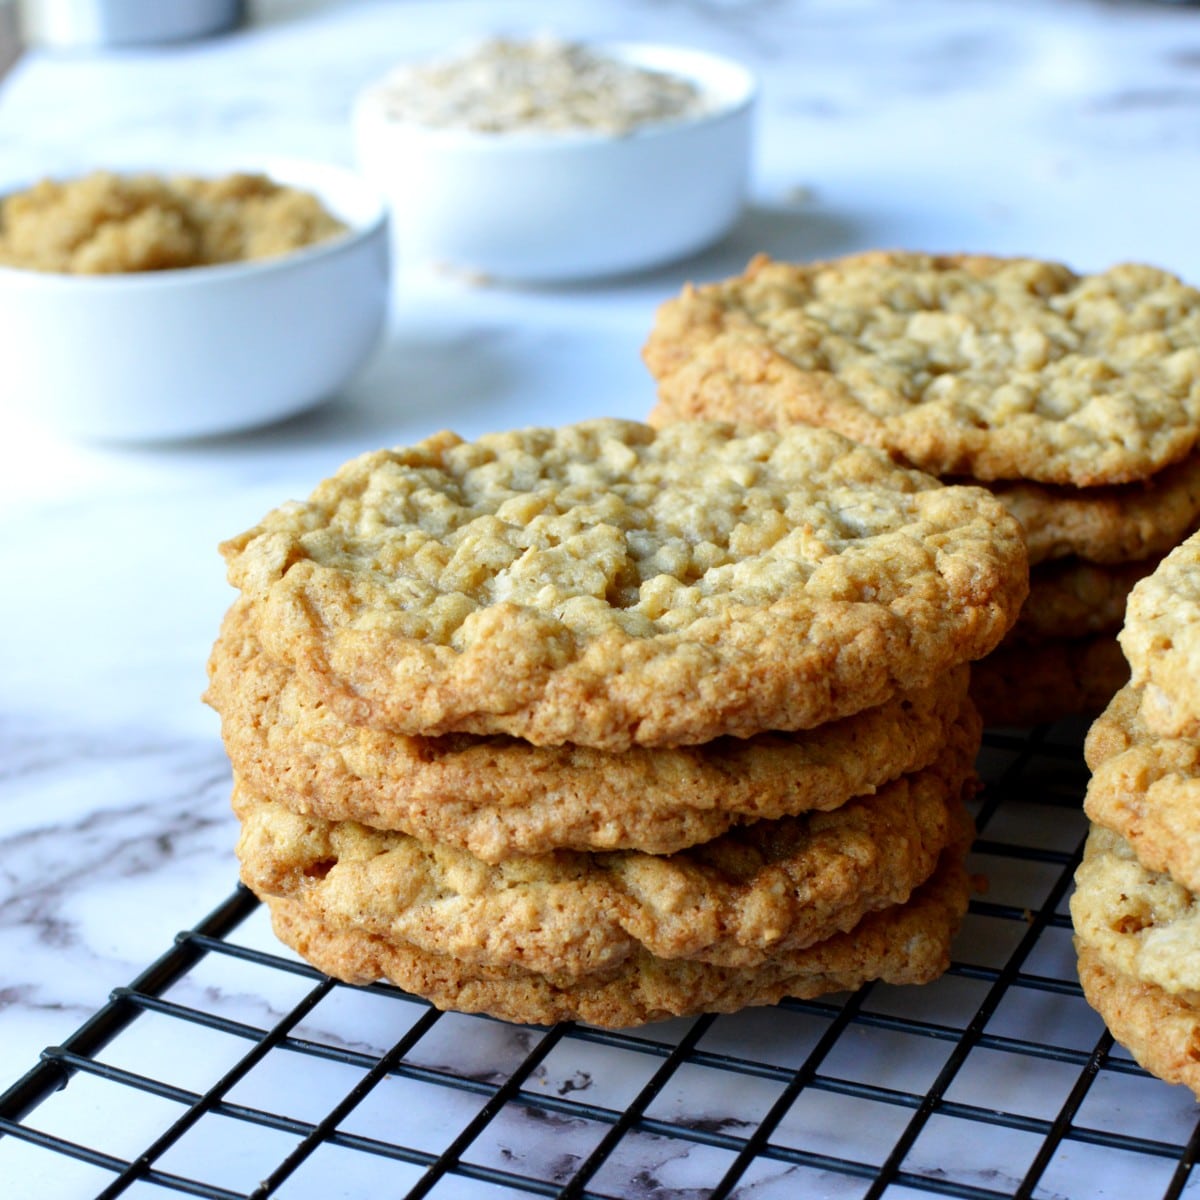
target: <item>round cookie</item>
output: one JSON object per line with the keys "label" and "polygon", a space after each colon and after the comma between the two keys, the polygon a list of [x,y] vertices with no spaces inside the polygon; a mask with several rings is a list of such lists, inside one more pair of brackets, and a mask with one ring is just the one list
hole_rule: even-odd
{"label": "round cookie", "polygon": [[1193,454],[1139,482],[1086,488],[1060,487],[1024,481],[993,482],[987,485],[1024,528],[1031,566],[1058,558],[1077,557],[1096,563],[1112,565],[1157,558],[1174,548],[1200,525],[1200,454]]}
{"label": "round cookie", "polygon": [[1019,526],[984,489],[950,488],[829,431],[797,428],[776,432],[689,421],[660,432],[630,421],[600,420],[560,429],[530,429],[466,442],[446,432],[413,447],[361,456],[319,486],[307,502],[287,504],[223,547],[231,581],[248,598],[264,651],[302,676],[306,687],[347,721],[413,734],[505,733],[542,745],[573,743],[607,750],[700,743],[721,736],[809,728],[882,703],[900,691],[928,687],[950,667],[990,652],[1011,625],[1028,588],[1026,557]]}
{"label": "round cookie", "polygon": [[1025,726],[1051,722],[1070,715],[1089,716],[1100,712],[1129,677],[1128,666],[1112,633],[1087,637],[1055,639],[1008,644],[972,666],[969,693],[986,725]]}
{"label": "round cookie", "polygon": [[240,601],[230,609],[211,655],[207,700],[222,715],[222,733],[234,770],[248,788],[296,812],[334,821],[351,820],[459,847],[488,863],[560,849],[634,849],[660,855],[713,839],[736,824],[834,807],[934,761],[964,706],[969,669],[965,664],[949,671],[929,689],[900,694],[876,707],[810,731],[759,734],[746,739],[722,738],[694,747],[654,749],[635,747],[618,754],[578,746],[540,747],[505,736],[447,735],[434,739],[346,724],[309,693],[295,674],[267,658],[256,641],[246,605]]}
{"label": "round cookie", "polygon": [[1200,534],[1194,534],[1165,557],[1151,576],[1141,581],[1131,592],[1119,641],[1131,667],[1131,681],[1143,690],[1142,718],[1150,730],[1163,737],[1200,736]]}
{"label": "round cookie", "polygon": [[328,924],[295,901],[266,897],[277,936],[321,971],[355,985],[386,979],[444,1009],[483,1013],[514,1022],[543,1024],[575,1019],[608,1028],[625,1028],[676,1016],[735,1011],[751,1005],[770,1005],[786,997],[807,998],[855,988],[874,979],[893,984],[926,983],[942,974],[949,963],[949,948],[967,907],[971,882],[962,864],[963,846],[947,851],[934,875],[906,904],[869,915],[852,930],[806,948],[779,955],[754,968],[725,967],[689,960],[660,960],[643,951],[630,956],[617,974],[562,987],[535,973],[513,968],[466,967],[449,955],[421,951],[350,926]]}
{"label": "round cookie", "polygon": [[1200,292],[1150,266],[1124,265],[1083,277],[1061,264],[1020,258],[875,252],[824,262],[786,265],[758,256],[740,277],[687,290],[661,307],[643,355],[659,386],[659,404],[650,418],[653,424],[694,417],[740,420],[772,426],[801,422],[833,428],[938,475],[967,475],[977,480],[1026,479],[1081,488],[1141,480],[1186,457],[1200,440]]}
{"label": "round cookie", "polygon": [[1135,584],[1152,572],[1157,564],[1155,559],[1116,565],[1101,565],[1078,559],[1062,559],[1040,565],[1031,571],[1029,595],[1005,644],[1064,638],[1076,638],[1103,633],[1113,635],[1122,627],[1128,597]]}
{"label": "round cookie", "polygon": [[964,721],[936,764],[829,812],[744,826],[704,845],[663,857],[628,851],[594,854],[563,852],[487,865],[456,849],[348,822],[332,823],[297,815],[238,786],[233,803],[244,826],[238,848],[244,882],[258,894],[294,899],[322,921],[356,928],[431,953],[447,954],[465,966],[522,967],[563,986],[590,975],[610,976],[640,950],[662,959],[691,959],[729,967],[752,967],[850,928],[868,912],[902,903],[932,872],[939,856],[960,830],[963,794],[971,784],[980,725]]}
{"label": "round cookie", "polygon": [[1187,1086],[1200,1098],[1200,1007],[1160,989],[1111,970],[1096,953],[1085,945],[1078,945],[1078,971],[1085,998],[1100,1015],[1115,1039],[1127,1048],[1141,1067],[1165,1081]]}
{"label": "round cookie", "polygon": [[1200,741],[1189,739],[1162,739],[1153,734],[1140,718],[1142,691],[1129,685],[1121,690],[1090,728],[1085,743],[1085,757],[1091,772],[1084,807],[1091,820],[1115,832],[1131,844],[1140,862],[1152,871],[1166,872],[1191,891],[1200,893]]}
{"label": "round cookie", "polygon": [[1069,906],[1079,944],[1088,947],[1109,970],[1194,1001],[1200,998],[1200,913],[1193,894],[1167,874],[1148,870],[1138,859],[1130,843],[1104,827],[1093,824],[1075,880],[1076,885]]}

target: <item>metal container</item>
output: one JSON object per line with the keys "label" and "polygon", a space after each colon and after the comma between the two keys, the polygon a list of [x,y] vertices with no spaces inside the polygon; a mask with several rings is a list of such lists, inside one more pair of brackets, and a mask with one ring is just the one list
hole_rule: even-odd
{"label": "metal container", "polygon": [[28,43],[65,48],[98,48],[154,44],[207,36],[236,27],[245,17],[245,0],[23,0],[21,11],[23,36]]}

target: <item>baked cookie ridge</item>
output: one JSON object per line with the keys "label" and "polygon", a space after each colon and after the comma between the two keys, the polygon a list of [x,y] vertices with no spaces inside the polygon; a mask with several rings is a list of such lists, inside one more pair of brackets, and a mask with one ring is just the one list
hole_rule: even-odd
{"label": "baked cookie ridge", "polygon": [[940,976],[949,964],[950,945],[967,908],[970,886],[960,847],[946,851],[933,877],[904,905],[871,914],[850,931],[793,953],[778,955],[758,968],[730,968],[689,960],[661,960],[643,952],[630,959],[619,974],[563,987],[527,970],[464,966],[448,955],[430,953],[347,926],[325,923],[293,900],[266,897],[276,935],[317,968],[338,979],[360,985],[384,978],[444,1009],[487,1014],[519,1023],[544,1024],[576,1019],[607,1028],[626,1028],[668,1018],[708,1012],[732,1012],[751,1005],[770,1005],[785,997],[808,998],[856,987],[875,979],[894,984],[923,984]]}
{"label": "baked cookie ridge", "polygon": [[508,736],[447,735],[435,739],[347,724],[309,692],[295,672],[267,657],[254,634],[245,601],[231,607],[210,657],[210,684],[205,697],[222,716],[222,735],[235,771],[250,789],[294,811],[334,821],[350,820],[456,846],[489,863],[561,849],[636,849],[660,855],[713,839],[736,824],[828,809],[932,762],[942,750],[965,703],[968,666],[951,669],[929,689],[900,693],[882,705],[811,730],[720,739],[697,746],[657,749],[635,747],[618,754],[577,746],[538,747]]}
{"label": "baked cookie ridge", "polygon": [[855,926],[869,912],[902,903],[931,874],[945,847],[961,842],[966,818],[961,800],[974,783],[973,758],[979,743],[979,723],[963,722],[937,763],[829,812],[748,825],[703,845],[665,857],[626,851],[595,854],[562,852],[489,866],[459,850],[347,822],[331,823],[295,814],[238,786],[233,802],[244,827],[238,849],[244,882],[260,895],[294,899],[324,922],[356,928],[476,967],[522,967],[563,986],[589,976],[608,977],[641,950],[661,959],[692,959],[720,966],[755,967]]}
{"label": "baked cookie ridge", "polygon": [[223,547],[232,581],[252,605],[256,635],[271,658],[290,666],[343,720],[413,734],[504,733],[543,745],[570,743],[606,750],[701,743],[720,736],[808,728],[883,703],[898,691],[929,686],[948,668],[986,654],[1009,629],[1028,587],[1026,557],[1018,523],[983,489],[949,488],[829,431],[798,428],[774,432],[692,421],[659,432],[633,422],[601,420],[558,429],[523,430],[467,442],[450,435],[352,461],[303,503],[287,505]]}

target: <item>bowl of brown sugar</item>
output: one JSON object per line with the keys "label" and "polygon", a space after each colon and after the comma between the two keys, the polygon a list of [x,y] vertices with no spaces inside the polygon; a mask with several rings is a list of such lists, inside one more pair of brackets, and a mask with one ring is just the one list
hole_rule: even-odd
{"label": "bowl of brown sugar", "polygon": [[0,196],[0,302],[6,315],[5,403],[68,435],[89,439],[147,442],[220,434],[261,425],[303,410],[335,394],[370,354],[380,337],[386,315],[389,271],[386,209],[378,193],[351,171],[320,163],[278,160],[254,169],[235,164],[145,169],[90,169],[66,177],[45,178]]}

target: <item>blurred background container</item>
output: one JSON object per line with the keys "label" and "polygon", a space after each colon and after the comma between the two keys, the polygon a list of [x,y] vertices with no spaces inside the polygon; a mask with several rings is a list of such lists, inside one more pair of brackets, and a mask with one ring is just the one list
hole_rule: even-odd
{"label": "blurred background container", "polygon": [[0,0],[0,77],[1,79],[17,57],[19,49],[16,0]]}
{"label": "blurred background container", "polygon": [[28,43],[60,47],[91,48],[168,42],[215,34],[237,26],[245,19],[245,0],[19,0],[21,36]]}

